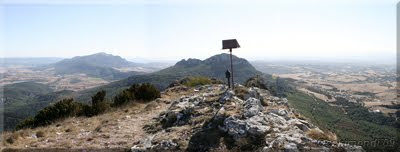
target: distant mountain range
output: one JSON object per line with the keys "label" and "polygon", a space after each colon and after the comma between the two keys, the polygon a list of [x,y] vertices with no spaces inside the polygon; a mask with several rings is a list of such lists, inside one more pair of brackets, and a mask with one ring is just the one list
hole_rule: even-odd
{"label": "distant mountain range", "polygon": [[52,64],[57,62],[63,60],[62,58],[48,57],[43,57],[25,58],[17,58],[13,57],[15,58],[0,58],[1,64],[3,67],[20,66],[26,66],[30,67],[37,66],[41,66],[49,64]]}
{"label": "distant mountain range", "polygon": [[94,54],[85,56],[77,56],[69,59],[65,59],[61,61],[56,63],[56,65],[60,65],[77,64],[86,64],[99,67],[119,68],[124,67],[136,66],[136,64],[132,62],[126,60],[119,56],[115,56],[111,54],[104,53],[104,52]]}
{"label": "distant mountain range", "polygon": [[121,72],[115,68],[134,67],[139,65],[128,61],[124,59],[119,56],[115,56],[110,54],[102,53],[97,53],[92,55],[84,56],[79,56],[69,59],[65,59],[54,64],[50,65],[50,67],[54,67],[56,74],[66,74],[83,73],[89,76],[102,78],[106,80],[117,80],[125,78],[130,76],[139,74],[143,74],[143,72],[132,71],[126,72]]}

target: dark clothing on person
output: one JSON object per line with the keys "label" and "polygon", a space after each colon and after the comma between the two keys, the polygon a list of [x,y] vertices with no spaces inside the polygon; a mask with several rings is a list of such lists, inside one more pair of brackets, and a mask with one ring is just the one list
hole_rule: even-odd
{"label": "dark clothing on person", "polygon": [[225,73],[228,83],[228,87],[230,88],[231,87],[230,83],[231,73],[228,69]]}

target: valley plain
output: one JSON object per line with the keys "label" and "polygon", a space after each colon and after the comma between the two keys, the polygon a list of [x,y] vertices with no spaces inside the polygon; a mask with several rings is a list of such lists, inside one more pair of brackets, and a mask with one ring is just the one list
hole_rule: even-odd
{"label": "valley plain", "polygon": [[367,108],[372,112],[383,113],[387,115],[393,115],[398,111],[398,107],[400,103],[396,95],[396,66],[393,64],[380,64],[345,63],[311,62],[276,62],[272,63],[264,62],[253,62],[253,65],[260,71],[274,75],[276,77],[293,79],[297,85],[297,89],[322,100],[334,106],[340,106],[339,102],[343,100],[346,102],[358,103]]}
{"label": "valley plain", "polygon": [[100,78],[92,77],[85,75],[87,74],[80,73],[60,75],[55,73],[54,69],[36,70],[32,68],[28,67],[1,67],[0,69],[2,76],[0,80],[0,86],[3,87],[6,85],[22,82],[26,82],[30,81],[47,85],[55,91],[69,90],[76,91],[87,89],[95,87],[109,83],[111,81]]}

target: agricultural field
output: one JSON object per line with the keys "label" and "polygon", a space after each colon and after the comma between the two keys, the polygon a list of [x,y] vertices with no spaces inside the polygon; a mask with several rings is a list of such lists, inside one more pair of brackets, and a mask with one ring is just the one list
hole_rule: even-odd
{"label": "agricultural field", "polygon": [[111,81],[100,78],[91,77],[81,73],[71,74],[59,75],[55,73],[53,69],[37,70],[27,67],[1,67],[0,70],[2,76],[0,80],[0,86],[2,87],[6,85],[11,84],[22,82],[27,82],[31,81],[32,82],[41,83],[47,85],[55,91],[67,90],[78,91],[99,86],[109,83]]}
{"label": "agricultural field", "polygon": [[277,77],[294,79],[297,84],[297,90],[310,95],[314,96],[319,99],[327,102],[331,104],[336,101],[336,98],[343,98],[350,102],[358,103],[373,112],[383,113],[387,115],[392,115],[398,110],[398,106],[400,103],[396,95],[396,69],[394,64],[392,65],[387,64],[385,65],[357,64],[333,63],[317,63],[313,64],[307,63],[266,63],[258,62],[254,64],[256,68],[263,72],[272,74]]}

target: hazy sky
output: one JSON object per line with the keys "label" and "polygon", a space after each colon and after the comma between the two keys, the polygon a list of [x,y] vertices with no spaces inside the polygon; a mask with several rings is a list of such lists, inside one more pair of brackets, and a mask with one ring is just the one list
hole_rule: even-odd
{"label": "hazy sky", "polygon": [[11,57],[25,57],[29,56],[38,57],[69,57],[81,55],[86,55],[98,52],[105,52],[124,57],[138,57],[158,59],[205,58],[218,53],[227,52],[221,49],[221,39],[237,38],[242,48],[234,50],[234,54],[251,59],[274,58],[303,58],[314,57],[365,58],[394,57],[396,50],[396,0],[318,0],[240,1],[229,0],[219,1],[160,1],[156,0],[142,1],[89,1],[51,1],[5,0],[1,6],[1,26],[2,56]]}

